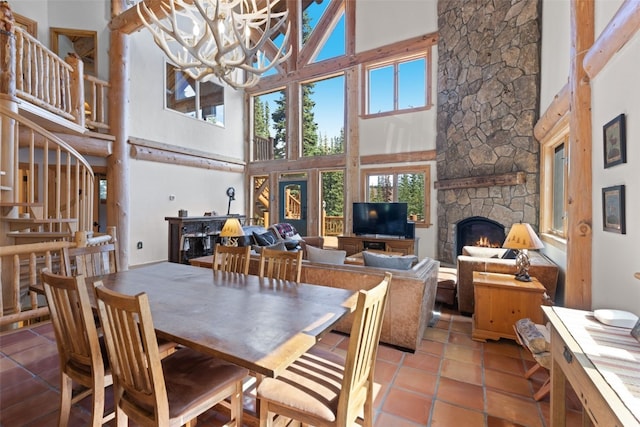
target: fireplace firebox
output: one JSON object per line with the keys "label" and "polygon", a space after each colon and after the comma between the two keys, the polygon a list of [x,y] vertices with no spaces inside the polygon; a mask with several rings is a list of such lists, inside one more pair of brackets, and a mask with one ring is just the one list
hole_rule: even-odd
{"label": "fireplace firebox", "polygon": [[455,226],[455,230],[454,234],[455,238],[453,259],[455,260],[458,255],[462,254],[462,247],[467,246],[502,247],[506,237],[505,230],[505,226],[498,222],[485,217],[475,216],[460,220]]}

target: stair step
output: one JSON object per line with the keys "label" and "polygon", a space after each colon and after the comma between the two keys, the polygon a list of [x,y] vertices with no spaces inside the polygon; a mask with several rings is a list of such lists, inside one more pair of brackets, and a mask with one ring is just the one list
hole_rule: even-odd
{"label": "stair step", "polygon": [[20,202],[0,202],[0,207],[28,207],[39,206],[43,206],[43,204],[41,203]]}
{"label": "stair step", "polygon": [[34,243],[45,241],[60,240],[72,240],[73,236],[71,233],[65,232],[14,232],[16,231],[5,234],[9,237],[13,237],[15,240],[15,244]]}
{"label": "stair step", "polygon": [[37,232],[41,231],[40,226],[57,225],[61,227],[64,224],[77,224],[77,218],[72,218],[56,219],[52,218],[48,219],[28,218],[0,218],[0,220],[9,223],[11,231],[16,231],[31,230],[31,232]]}

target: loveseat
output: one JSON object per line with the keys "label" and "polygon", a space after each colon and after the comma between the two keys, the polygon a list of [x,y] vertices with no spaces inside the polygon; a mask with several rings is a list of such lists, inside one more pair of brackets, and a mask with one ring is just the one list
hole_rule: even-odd
{"label": "loveseat", "polygon": [[[474,311],[474,298],[473,275],[474,271],[510,274],[515,275],[516,270],[515,259],[502,259],[507,249],[499,248],[490,248],[470,246],[464,246],[461,254],[457,258],[457,277],[458,309],[462,314],[471,315]],[[548,296],[552,302],[555,297],[559,271],[558,266],[542,254],[536,251],[529,251],[530,265],[529,272],[530,276],[535,277],[545,288]]]}

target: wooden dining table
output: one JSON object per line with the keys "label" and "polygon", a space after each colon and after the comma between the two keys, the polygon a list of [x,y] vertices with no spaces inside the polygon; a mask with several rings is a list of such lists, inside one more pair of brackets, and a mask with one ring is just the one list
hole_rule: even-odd
{"label": "wooden dining table", "polygon": [[[257,374],[274,377],[315,344],[341,318],[355,308],[357,295],[352,291],[316,285],[276,280],[250,275],[223,272],[181,264],[165,262],[87,279],[89,287],[99,280],[107,288],[131,296],[145,291],[149,299],[155,329],[158,336],[247,368]],[[93,300],[93,290],[89,293]]]}

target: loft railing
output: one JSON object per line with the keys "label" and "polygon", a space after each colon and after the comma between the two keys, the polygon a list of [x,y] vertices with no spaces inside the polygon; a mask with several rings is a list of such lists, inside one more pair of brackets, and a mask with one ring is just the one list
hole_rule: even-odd
{"label": "loft railing", "polygon": [[109,123],[107,113],[109,83],[96,77],[84,74],[82,62],[77,55],[71,54],[64,61],[35,38],[21,28],[16,26],[15,30],[16,72],[16,95],[32,104],[73,122],[80,126],[105,132],[109,130]]}
{"label": "loft railing", "polygon": [[73,68],[23,29],[15,26],[16,64],[16,92],[19,97],[31,103],[74,122],[80,106],[72,104],[71,87]]}

